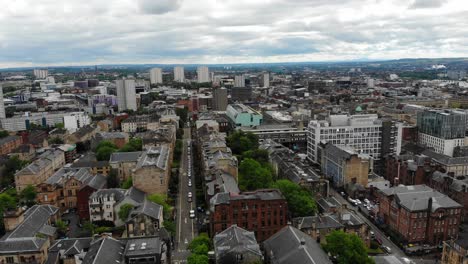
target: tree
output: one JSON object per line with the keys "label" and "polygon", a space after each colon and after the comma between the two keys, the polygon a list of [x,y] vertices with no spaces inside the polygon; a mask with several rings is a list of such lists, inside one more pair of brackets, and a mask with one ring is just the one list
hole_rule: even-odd
{"label": "tree", "polygon": [[270,187],[279,189],[286,199],[288,203],[288,207],[293,216],[296,217],[309,216],[315,214],[317,207],[315,201],[312,197],[312,193],[295,183],[288,180],[278,180]]}
{"label": "tree", "polygon": [[148,197],[147,199],[152,202],[160,205],[163,206],[163,213],[165,218],[169,218],[171,214],[172,208],[167,201],[167,196],[160,194],[153,194],[149,196]]}
{"label": "tree", "polygon": [[128,189],[132,187],[133,186],[133,182],[131,177],[129,178],[122,183],[121,188],[126,189]]}
{"label": "tree", "polygon": [[205,233],[201,233],[191,241],[188,247],[189,250],[193,251],[193,250],[201,245],[206,245],[209,249],[211,242],[211,241],[207,234]]}
{"label": "tree", "polygon": [[179,116],[181,122],[184,124],[187,122],[188,116],[188,110],[185,106],[184,108],[176,108],[176,115]]}
{"label": "tree", "polygon": [[119,211],[118,213],[119,219],[125,222],[129,215],[131,211],[134,207],[132,204],[125,204],[121,206]]}
{"label": "tree", "polygon": [[368,257],[365,245],[359,237],[355,234],[348,234],[341,230],[335,230],[326,236],[326,243],[324,246],[324,248],[328,253],[337,258],[337,264],[352,264],[359,263],[370,264],[375,263],[374,260]]}
{"label": "tree", "polygon": [[98,161],[108,161],[110,158],[111,154],[117,151],[117,149],[106,146],[100,148],[99,149],[96,153],[96,157]]}
{"label": "tree", "polygon": [[207,255],[205,255],[191,254],[187,259],[187,263],[190,264],[207,264],[209,263],[209,259]]}
{"label": "tree", "polygon": [[170,234],[175,235],[176,231],[176,227],[175,223],[171,220],[165,220],[163,223],[164,228],[170,233]]}
{"label": "tree", "polygon": [[257,161],[263,165],[265,165],[269,164],[269,154],[267,150],[261,149],[256,149],[254,150],[250,150],[243,152],[242,157],[242,159],[249,158]]}
{"label": "tree", "polygon": [[88,221],[83,224],[83,226],[84,230],[88,231],[91,235],[94,235],[95,233],[96,226],[92,223]]}
{"label": "tree", "polygon": [[258,162],[249,158],[245,158],[241,163],[239,167],[239,188],[242,190],[253,190],[265,188],[269,187],[272,184],[273,180],[272,174],[270,170],[264,167]]}
{"label": "tree", "polygon": [[103,140],[105,141],[102,141],[97,145],[95,150],[97,151],[101,148],[105,147],[109,147],[114,149],[118,149],[118,147],[112,142],[107,140]]}
{"label": "tree", "polygon": [[119,148],[119,152],[128,152],[141,151],[142,149],[142,144],[143,146],[142,139],[140,138],[133,138],[120,149]]}
{"label": "tree", "polygon": [[259,144],[258,137],[252,133],[250,132],[246,133],[240,130],[238,130],[233,133],[227,137],[227,144],[235,155],[241,155],[245,152],[249,150],[254,150],[258,149]]}
{"label": "tree", "polygon": [[4,174],[0,177],[1,181],[1,185],[2,187],[6,187],[14,183],[14,174],[19,170],[25,167],[25,166],[30,162],[21,160],[17,155],[14,155],[9,158],[5,164],[4,169],[2,174]]}
{"label": "tree", "polygon": [[7,131],[2,130],[1,132],[0,130],[0,138],[4,138],[10,135],[9,134]]}
{"label": "tree", "polygon": [[35,204],[35,202],[37,194],[35,187],[31,185],[29,185],[21,191],[20,196],[20,200],[24,202],[27,206],[31,206]]}
{"label": "tree", "polygon": [[67,230],[67,224],[63,221],[59,219],[55,223],[55,225],[57,229],[62,235],[66,234]]}

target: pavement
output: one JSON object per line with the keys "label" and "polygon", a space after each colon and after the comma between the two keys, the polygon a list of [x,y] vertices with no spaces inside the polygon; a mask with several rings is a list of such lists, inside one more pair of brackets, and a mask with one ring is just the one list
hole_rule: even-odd
{"label": "pavement", "polygon": [[[196,219],[190,219],[189,214],[190,210],[196,210],[196,201],[194,171],[192,166],[188,164],[188,145],[191,140],[191,133],[190,128],[184,128],[183,144],[183,148],[179,173],[179,189],[178,196],[176,200],[176,211],[177,209],[175,248],[172,253],[172,263],[178,264],[187,262],[187,257],[191,254],[186,248],[196,235],[197,237]],[[190,166],[192,177],[192,187],[188,186],[188,178],[187,173]],[[188,202],[188,192],[192,192],[192,202]],[[193,155],[191,155],[191,162],[193,162]]]}

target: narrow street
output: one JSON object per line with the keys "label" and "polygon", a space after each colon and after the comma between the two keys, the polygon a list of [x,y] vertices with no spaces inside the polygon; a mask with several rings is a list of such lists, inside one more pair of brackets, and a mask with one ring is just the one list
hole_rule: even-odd
{"label": "narrow street", "polygon": [[337,192],[332,188],[330,188],[330,195],[336,198],[340,203],[345,204],[354,212],[366,223],[367,223],[371,230],[375,233],[376,237],[380,237],[384,246],[389,246],[391,250],[391,254],[401,260],[404,258],[410,259],[416,263],[421,263],[419,264],[428,263],[435,263],[434,261],[412,257],[409,257],[395,244],[376,226],[367,218],[360,212],[358,211],[356,206],[352,205]]}
{"label": "narrow street", "polygon": [[[190,210],[196,210],[196,205],[195,196],[193,166],[189,164],[188,156],[188,147],[190,143],[191,133],[190,128],[184,128],[183,145],[179,176],[179,190],[176,202],[177,217],[176,222],[176,231],[175,248],[173,252],[172,262],[176,264],[181,263],[186,263],[186,260],[190,253],[187,249],[188,245],[197,234],[196,225],[196,219],[190,219]],[[188,174],[189,168],[191,171],[192,187],[188,187],[188,181],[189,179]],[[188,192],[192,192],[192,202],[189,202],[188,197]],[[193,162],[193,158],[191,157],[189,162]]]}

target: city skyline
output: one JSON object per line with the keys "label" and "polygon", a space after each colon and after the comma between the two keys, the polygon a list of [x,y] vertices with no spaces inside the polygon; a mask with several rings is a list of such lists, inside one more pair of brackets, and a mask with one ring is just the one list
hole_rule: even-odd
{"label": "city skyline", "polygon": [[195,3],[185,0],[170,1],[122,0],[109,5],[106,1],[95,0],[84,6],[77,1],[58,2],[50,1],[25,1],[8,2],[0,13],[0,47],[0,68],[19,67],[92,65],[97,64],[140,64],[144,63],[183,64],[271,63],[278,62],[381,60],[405,58],[466,57],[464,41],[468,36],[466,16],[468,5],[460,0],[368,1],[305,1],[301,0],[291,1],[278,0],[260,1],[203,1]]}

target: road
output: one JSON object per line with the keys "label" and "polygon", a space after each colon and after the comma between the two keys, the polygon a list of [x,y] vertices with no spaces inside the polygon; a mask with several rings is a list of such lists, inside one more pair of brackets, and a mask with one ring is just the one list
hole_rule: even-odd
{"label": "road", "polygon": [[[195,200],[196,198],[194,186],[195,180],[194,182],[193,166],[188,165],[188,145],[191,139],[191,133],[190,128],[184,128],[183,145],[182,157],[181,157],[179,177],[179,190],[176,202],[177,217],[176,222],[176,235],[175,248],[173,252],[172,262],[176,264],[181,263],[186,263],[186,260],[190,253],[187,249],[188,245],[197,234],[195,219],[190,219],[189,214],[190,210],[195,210],[196,205]],[[188,187],[188,178],[187,173],[190,167],[192,176],[192,187]],[[192,192],[193,196],[193,202],[188,202],[188,192]],[[193,156],[192,154],[191,162],[193,162]]]}
{"label": "road", "polygon": [[375,233],[376,237],[380,237],[383,245],[391,248],[391,254],[401,260],[404,258],[408,258],[419,264],[426,263],[424,264],[431,263],[436,263],[432,260],[427,260],[410,257],[406,256],[406,254],[395,244],[378,228],[367,218],[360,212],[358,211],[356,207],[352,205],[337,192],[332,188],[330,188],[330,195],[334,196],[340,203],[345,204],[352,210],[365,222],[370,226],[371,230]]}

